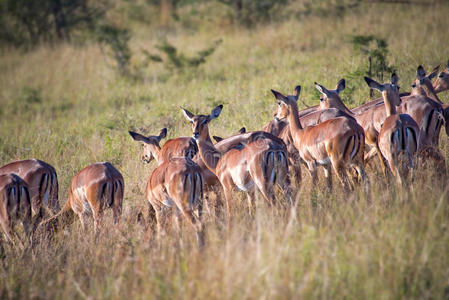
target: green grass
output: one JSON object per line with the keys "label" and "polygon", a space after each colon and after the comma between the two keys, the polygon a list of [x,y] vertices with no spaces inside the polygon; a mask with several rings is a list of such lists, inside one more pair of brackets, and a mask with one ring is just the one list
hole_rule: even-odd
{"label": "green grass", "polygon": [[[426,169],[420,171],[414,189],[401,196],[381,175],[377,167],[367,167],[371,186],[368,200],[359,190],[349,197],[337,185],[334,193],[325,192],[323,179],[317,191],[312,190],[310,177],[304,172],[304,181],[298,191],[299,206],[292,216],[288,210],[267,207],[260,199],[255,217],[247,216],[245,195],[236,194],[232,209],[235,216],[232,229],[226,234],[219,222],[206,215],[207,243],[203,253],[198,251],[192,230],[184,225],[182,240],[170,234],[158,246],[152,239],[144,241],[144,234],[135,221],[137,212],[146,208],[143,192],[148,177],[155,164],[143,165],[139,160],[140,149],[127,133],[130,128],[156,135],[162,127],[168,127],[168,138],[191,135],[191,128],[182,115],[179,105],[197,113],[208,113],[216,104],[225,104],[221,116],[210,125],[211,134],[227,137],[244,125],[248,130],[258,130],[271,118],[275,103],[270,88],[289,93],[298,84],[303,85],[302,98],[310,105],[318,103],[313,86],[314,80],[331,89],[339,79],[358,69],[366,61],[353,51],[348,36],[356,34],[376,34],[389,42],[389,61],[397,67],[402,90],[408,90],[419,64],[429,69],[448,60],[449,56],[449,6],[444,4],[411,6],[388,4],[365,5],[340,17],[331,15],[294,17],[248,30],[223,25],[217,21],[194,28],[178,26],[167,33],[167,40],[188,55],[205,48],[219,37],[224,41],[203,66],[172,73],[159,64],[151,64],[144,72],[144,81],[134,81],[117,76],[112,61],[94,44],[77,47],[69,45],[43,46],[29,53],[4,49],[0,61],[0,166],[13,160],[35,157],[51,164],[57,169],[60,186],[59,203],[65,203],[69,183],[74,174],[88,164],[98,161],[111,161],[125,177],[125,194],[123,220],[117,229],[112,226],[111,215],[107,213],[99,241],[95,242],[92,234],[82,232],[78,221],[49,241],[40,242],[34,254],[20,254],[6,247],[0,270],[0,296],[16,298],[251,298],[355,298],[359,299],[424,298],[449,298],[449,214],[447,180]],[[133,64],[141,61],[140,48],[151,50],[160,42],[161,32],[149,25],[135,28],[131,47],[134,53]],[[350,107],[367,101],[369,90],[362,78],[348,80],[344,98]],[[442,154],[449,159],[449,146],[447,136],[441,132]],[[449,103],[449,93],[440,98]]]}

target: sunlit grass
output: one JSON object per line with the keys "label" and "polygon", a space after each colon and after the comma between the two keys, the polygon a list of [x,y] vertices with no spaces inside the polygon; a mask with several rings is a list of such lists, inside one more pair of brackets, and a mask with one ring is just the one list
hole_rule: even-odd
{"label": "sunlit grass", "polygon": [[[108,212],[98,242],[91,232],[82,233],[78,221],[55,236],[52,241],[43,240],[32,254],[19,255],[6,246],[0,269],[0,296],[19,298],[189,298],[443,298],[449,296],[449,216],[447,180],[429,170],[420,171],[413,189],[401,195],[381,175],[376,166],[367,168],[370,182],[369,198],[359,191],[347,196],[335,181],[335,192],[323,190],[324,182],[314,191],[306,171],[298,192],[297,212],[278,207],[270,208],[259,198],[256,217],[248,216],[245,195],[236,194],[232,209],[235,218],[230,232],[226,232],[221,221],[206,214],[206,247],[202,253],[197,249],[193,231],[185,224],[181,238],[169,233],[158,246],[152,238],[146,241],[142,230],[136,222],[137,212],[146,209],[143,191],[148,177],[155,164],[145,165],[139,162],[139,146],[127,135],[130,128],[156,135],[162,127],[168,127],[168,138],[191,135],[191,130],[178,108],[182,106],[196,113],[208,113],[216,104],[225,104],[221,117],[211,123],[210,133],[226,137],[245,125],[248,130],[257,130],[270,120],[275,104],[270,87],[287,93],[300,83],[303,87],[302,97],[308,105],[316,104],[312,82],[317,81],[329,88],[367,61],[354,52],[347,38],[353,34],[375,34],[389,41],[389,61],[396,66],[402,90],[408,90],[419,64],[429,69],[448,60],[449,7],[442,4],[430,7],[429,6],[367,5],[340,18],[333,16],[290,18],[278,23],[260,26],[252,30],[238,30],[218,25],[191,33],[191,29],[176,28],[166,38],[183,52],[193,53],[220,37],[224,41],[201,68],[172,73],[154,63],[144,72],[144,81],[135,81],[119,77],[114,70],[112,61],[95,45],[42,47],[28,53],[6,51],[0,59],[0,165],[13,160],[35,157],[52,164],[57,169],[60,186],[60,203],[66,202],[68,185],[73,175],[85,166],[96,161],[110,161],[121,171],[125,179],[124,217],[116,229]],[[157,32],[150,28],[137,28],[131,47],[136,55],[132,63],[139,64],[141,48],[150,49],[160,42]],[[350,107],[367,101],[368,88],[360,77],[346,82],[349,90],[342,93]],[[442,154],[449,159],[447,136],[441,132]],[[448,103],[447,93],[440,98]]]}

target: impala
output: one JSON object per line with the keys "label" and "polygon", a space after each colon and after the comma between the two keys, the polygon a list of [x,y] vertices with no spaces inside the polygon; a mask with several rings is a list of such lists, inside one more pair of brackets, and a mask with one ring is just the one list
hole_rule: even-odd
{"label": "impala", "polygon": [[396,106],[401,106],[401,101],[398,86],[398,76],[393,72],[391,79],[391,83],[381,84],[367,77],[364,78],[369,87],[382,93],[385,105],[386,113],[386,118],[379,133],[378,142],[381,153],[385,157],[392,172],[396,178],[398,184],[402,185],[403,179],[407,176],[409,168],[413,168],[413,158],[418,149],[418,143],[419,129],[417,124],[413,118],[407,114],[398,114],[396,110]]}
{"label": "impala", "polygon": [[[335,90],[328,90],[322,86],[316,83],[315,84],[317,88],[322,94],[320,101],[320,105],[319,109],[315,110],[308,109],[298,112],[299,120],[302,127],[313,126],[333,118],[341,117],[352,118],[351,113],[344,105],[340,108],[326,106],[324,103],[325,99],[332,99],[335,97],[339,97],[339,93],[345,89],[345,80],[343,79],[338,82]],[[294,145],[290,131],[289,124],[284,120],[279,120],[275,118],[262,128],[262,130],[272,133],[282,139],[287,144],[288,155],[290,163],[293,167],[294,173],[298,181],[300,180],[301,176],[299,157],[297,150]],[[298,100],[301,87],[297,86],[295,89],[295,94],[287,96],[289,98],[296,101]],[[329,96],[325,96],[324,92],[327,92]]]}
{"label": "impala", "polygon": [[[134,140],[143,142],[143,152],[141,159],[145,162],[149,163],[153,157],[159,165],[151,174],[147,182],[146,189],[146,199],[155,211],[157,226],[158,237],[160,237],[165,223],[166,209],[175,206],[182,215],[186,218],[196,231],[199,244],[202,245],[204,241],[201,219],[203,194],[203,178],[201,169],[192,159],[198,150],[196,144],[192,138],[182,137],[167,141],[162,148],[159,145],[160,140],[166,136],[167,129],[163,128],[158,136],[153,136],[145,137],[139,134],[130,131],[130,133]],[[193,210],[198,209],[198,217],[194,216]]]}
{"label": "impala", "polygon": [[6,174],[13,173],[20,177],[28,184],[28,188],[30,195],[32,209],[33,215],[37,215],[42,207],[51,209],[54,214],[60,209],[58,201],[58,182],[55,169],[50,165],[42,161],[35,159],[30,159],[28,160],[24,160],[12,162],[0,168],[0,174]]}
{"label": "impala", "polygon": [[[280,186],[288,200],[290,200],[290,183],[288,175],[288,164],[285,146],[283,142],[272,135],[265,132],[251,132],[242,135],[245,142],[239,144],[225,152],[221,152],[210,142],[208,124],[212,120],[216,118],[220,115],[222,109],[222,105],[218,105],[209,115],[195,115],[184,108],[182,110],[186,118],[192,125],[193,136],[197,143],[200,155],[203,161],[211,172],[215,174],[219,180],[224,190],[228,220],[229,222],[230,214],[230,203],[233,191],[235,187],[242,191],[248,192],[248,203],[250,211],[254,205],[254,190],[259,190],[265,199],[271,204],[274,202],[274,193],[273,188],[276,184]],[[238,135],[234,140],[243,140]]]}
{"label": "impala", "polygon": [[438,93],[448,90],[449,90],[449,59],[448,62],[446,64],[446,69],[441,72],[437,78],[433,85],[435,92]]}
{"label": "impala", "polygon": [[23,249],[23,244],[16,231],[15,228],[16,223],[20,221],[27,236],[30,236],[31,232],[31,208],[30,197],[27,183],[15,174],[2,174],[0,177],[0,223],[7,241],[11,242],[15,246],[16,240]]}
{"label": "impala", "polygon": [[86,230],[85,216],[92,216],[94,221],[94,230],[98,234],[98,227],[105,209],[111,208],[113,212],[114,225],[118,223],[121,215],[124,192],[124,181],[120,172],[111,164],[107,162],[100,162],[89,165],[77,173],[73,178],[70,185],[68,193],[68,198],[64,206],[59,213],[45,221],[41,225],[47,224],[72,211],[78,215],[84,230]]}
{"label": "impala", "polygon": [[141,142],[142,148],[142,152],[141,157],[142,161],[148,163],[154,158],[159,163],[163,162],[168,161],[173,157],[186,157],[193,158],[198,151],[195,141],[189,137],[180,137],[173,139],[171,139],[164,143],[162,149],[159,144],[161,140],[165,138],[167,134],[167,128],[162,128],[158,136],[151,136],[151,135],[147,137],[133,131],[129,131],[129,133],[134,140]]}
{"label": "impala", "polygon": [[350,185],[346,171],[348,167],[352,167],[356,169],[360,180],[365,181],[365,177],[363,151],[365,140],[363,130],[352,118],[340,117],[331,119],[317,125],[303,128],[298,117],[298,106],[295,98],[287,97],[276,91],[272,90],[275,97],[278,101],[278,108],[276,114],[276,118],[280,120],[287,119],[290,126],[290,130],[293,140],[295,146],[298,150],[302,162],[306,164],[315,185],[317,180],[317,164],[325,167],[325,175],[328,187],[332,188],[331,167],[333,167],[341,183],[346,190],[350,190]]}

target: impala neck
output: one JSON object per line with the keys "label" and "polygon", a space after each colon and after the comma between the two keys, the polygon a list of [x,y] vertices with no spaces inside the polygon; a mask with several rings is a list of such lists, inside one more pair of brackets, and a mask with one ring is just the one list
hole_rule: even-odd
{"label": "impala neck", "polygon": [[382,94],[383,97],[386,110],[386,113],[387,117],[393,115],[394,115],[397,113],[395,105],[390,101],[389,96],[385,90]]}
{"label": "impala neck", "polygon": [[442,102],[436,94],[436,92],[432,85],[431,87],[425,86],[424,89],[428,97],[437,102],[441,104],[442,104]]}
{"label": "impala neck", "polygon": [[216,174],[216,167],[219,160],[221,156],[221,154],[214,146],[211,141],[206,138],[205,140],[200,139],[196,141],[198,146],[200,155],[207,168],[213,173]]}
{"label": "impala neck", "polygon": [[298,113],[298,106],[296,102],[294,103],[290,103],[289,106],[290,111],[288,117],[288,121],[290,125],[291,129],[293,129],[294,132],[302,131],[303,129],[300,123]]}
{"label": "impala neck", "polygon": [[161,153],[161,149],[160,146],[158,146],[151,144],[150,146],[150,150],[154,158],[158,164],[159,166],[163,161]]}

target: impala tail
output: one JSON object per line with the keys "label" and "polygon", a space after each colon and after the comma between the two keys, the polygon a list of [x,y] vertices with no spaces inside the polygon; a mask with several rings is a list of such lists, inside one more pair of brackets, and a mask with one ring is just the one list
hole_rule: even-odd
{"label": "impala tail", "polygon": [[270,190],[276,185],[280,186],[283,191],[285,196],[287,197],[287,201],[291,201],[290,188],[290,183],[288,163],[286,152],[282,150],[272,150],[266,152],[263,166],[264,176],[266,179],[267,185]]}
{"label": "impala tail", "polygon": [[112,208],[113,212],[114,224],[117,224],[119,221],[121,213],[121,200],[123,197],[123,191],[124,191],[122,182],[118,179],[114,179],[116,180],[111,180],[106,182],[101,186],[97,192],[98,194],[97,199],[101,199],[101,205],[105,208]]}
{"label": "impala tail", "polygon": [[39,188],[39,195],[43,202],[42,205],[51,209],[54,214],[61,209],[58,202],[58,182],[56,172],[47,172],[42,175],[41,182]]}
{"label": "impala tail", "polygon": [[188,172],[185,176],[182,182],[182,188],[178,189],[178,193],[182,193],[183,205],[190,210],[193,210],[196,205],[201,205],[203,197],[203,180],[201,174],[198,172]]}

